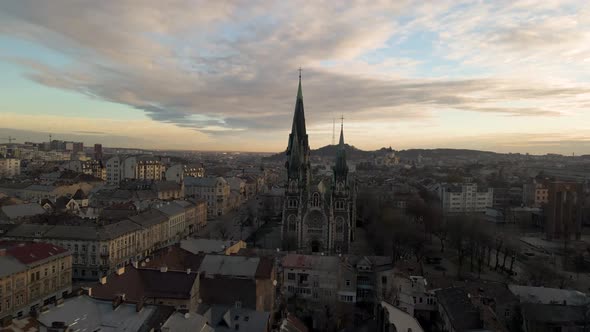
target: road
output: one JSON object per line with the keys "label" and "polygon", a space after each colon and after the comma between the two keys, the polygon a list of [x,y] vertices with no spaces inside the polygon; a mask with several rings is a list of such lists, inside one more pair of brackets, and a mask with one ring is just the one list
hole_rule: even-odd
{"label": "road", "polygon": [[240,209],[235,210],[207,222],[207,226],[202,229],[197,235],[199,237],[223,239],[222,238],[234,240],[245,240],[258,228],[257,225],[241,227],[240,222],[242,213],[241,210],[246,208],[249,204],[256,212],[257,202],[254,198],[243,203]]}

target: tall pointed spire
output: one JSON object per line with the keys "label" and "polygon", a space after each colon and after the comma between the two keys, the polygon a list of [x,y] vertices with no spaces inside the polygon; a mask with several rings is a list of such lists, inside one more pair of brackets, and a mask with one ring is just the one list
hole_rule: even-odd
{"label": "tall pointed spire", "polygon": [[289,174],[293,177],[299,177],[298,172],[302,171],[300,180],[308,181],[310,175],[308,173],[310,168],[309,163],[309,152],[310,152],[306,130],[301,78],[301,69],[299,69],[299,74],[298,89],[294,113],[291,133],[289,136],[289,140],[287,150]]}
{"label": "tall pointed spire", "polygon": [[346,153],[344,140],[343,127],[343,117],[341,117],[341,129],[339,143],[336,155],[336,159],[334,169],[334,176],[338,178],[342,178],[347,176],[348,171],[348,167],[346,161]]}

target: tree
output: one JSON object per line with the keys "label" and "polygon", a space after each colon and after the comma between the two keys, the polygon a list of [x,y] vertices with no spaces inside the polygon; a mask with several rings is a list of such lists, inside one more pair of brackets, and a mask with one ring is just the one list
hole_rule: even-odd
{"label": "tree", "polygon": [[448,221],[450,243],[452,247],[457,251],[458,259],[458,267],[457,276],[460,277],[465,256],[467,252],[465,242],[466,227],[467,221],[465,216],[455,216]]}
{"label": "tree", "polygon": [[222,240],[226,240],[229,233],[229,231],[227,227],[223,222],[220,222],[216,224],[215,229],[217,233],[218,233]]}

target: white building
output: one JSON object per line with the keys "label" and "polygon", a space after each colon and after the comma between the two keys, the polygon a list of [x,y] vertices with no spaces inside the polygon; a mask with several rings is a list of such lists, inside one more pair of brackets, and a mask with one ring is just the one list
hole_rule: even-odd
{"label": "white building", "polygon": [[0,178],[4,177],[8,178],[12,178],[16,176],[20,175],[20,161],[19,159],[11,158],[0,158]]}
{"label": "white building", "polygon": [[184,179],[185,191],[185,196],[203,199],[207,201],[207,216],[210,217],[225,215],[230,210],[230,206],[229,202],[230,198],[230,187],[226,180],[222,177],[212,178],[201,178],[187,177]]}
{"label": "white building", "polygon": [[478,188],[476,183],[459,183],[457,184],[441,184],[436,187],[436,190],[439,196],[444,214],[463,213],[485,212],[486,208],[493,206],[493,188],[484,189]]}

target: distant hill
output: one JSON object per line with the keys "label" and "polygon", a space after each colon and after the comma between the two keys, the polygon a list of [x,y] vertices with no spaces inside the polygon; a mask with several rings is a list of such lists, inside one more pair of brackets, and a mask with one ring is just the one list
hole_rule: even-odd
{"label": "distant hill", "polygon": [[[393,152],[402,159],[415,159],[420,155],[426,158],[464,158],[487,157],[491,157],[499,155],[498,153],[485,151],[462,149],[412,149],[396,151],[391,148],[383,148],[372,151],[361,150],[351,145],[345,144],[347,158],[351,160],[368,159],[381,156]],[[311,156],[320,156],[324,157],[335,156],[338,148],[338,145],[328,145],[311,151]],[[265,158],[263,160],[272,161],[282,161],[286,159],[285,151]]]}

